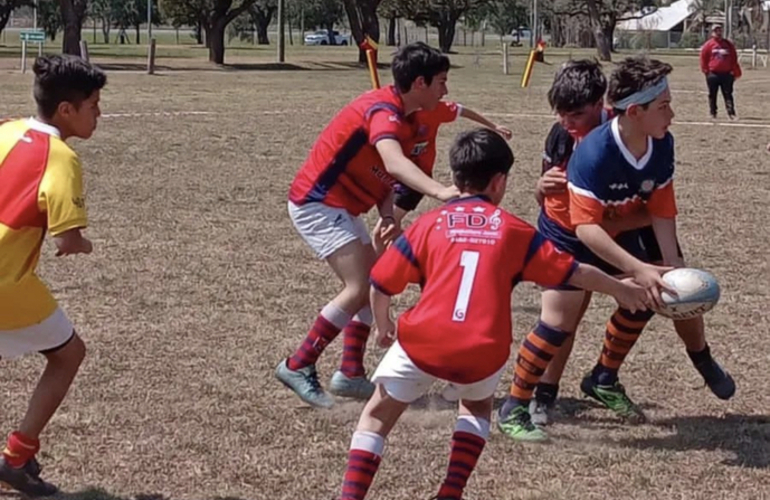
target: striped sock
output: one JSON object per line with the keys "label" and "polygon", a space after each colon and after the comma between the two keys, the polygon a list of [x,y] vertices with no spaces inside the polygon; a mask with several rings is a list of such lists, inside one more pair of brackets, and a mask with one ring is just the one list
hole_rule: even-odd
{"label": "striped sock", "polygon": [[343,356],[340,368],[341,372],[348,377],[361,377],[365,375],[364,358],[366,344],[370,334],[373,319],[370,307],[366,306],[354,316],[352,320],[348,323],[342,331],[344,340]]}
{"label": "striped sock", "polygon": [[464,489],[469,478],[473,471],[482,452],[489,434],[489,420],[464,415],[459,417],[452,440],[450,459],[446,477],[439,490],[438,497],[444,499],[461,500]]}
{"label": "striped sock", "polygon": [[618,372],[626,357],[638,339],[644,328],[655,313],[651,311],[642,311],[634,313],[619,307],[607,323],[603,347],[599,361],[595,367],[592,374],[594,381],[600,385],[612,385],[617,381]]}
{"label": "striped sock", "polygon": [[356,431],[353,436],[349,453],[347,467],[345,472],[340,500],[363,500],[367,493],[379,466],[384,448],[384,438],[376,433],[364,431]]}
{"label": "striped sock", "polygon": [[342,310],[332,303],[328,303],[323,309],[315,321],[305,339],[294,354],[287,361],[287,367],[291,370],[295,371],[306,367],[315,363],[328,344],[337,337],[343,327],[350,321],[351,315]]}
{"label": "striped sock", "polygon": [[516,362],[514,378],[510,390],[510,401],[514,402],[513,406],[528,405],[535,389],[548,364],[563,343],[571,334],[549,326],[539,321],[534,330],[529,333],[520,347]]}

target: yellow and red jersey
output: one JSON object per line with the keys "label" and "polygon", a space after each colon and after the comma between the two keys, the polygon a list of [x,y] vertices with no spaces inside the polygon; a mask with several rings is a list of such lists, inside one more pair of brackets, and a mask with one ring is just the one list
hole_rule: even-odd
{"label": "yellow and red jersey", "polygon": [[343,208],[355,216],[367,212],[376,204],[386,198],[395,183],[395,179],[387,172],[375,146],[378,141],[385,139],[396,139],[403,147],[410,144],[416,132],[414,123],[404,115],[403,103],[399,93],[395,87],[389,86],[363,94],[343,108],[322,132],[312,147],[308,157],[296,176],[290,188],[289,199],[297,205],[313,202],[318,202],[334,207]]}
{"label": "yellow and red jersey", "polygon": [[388,295],[400,294],[410,282],[422,285],[422,292],[417,304],[398,318],[398,340],[410,358],[420,369],[436,377],[462,384],[477,382],[492,375],[505,364],[509,356],[512,339],[511,306],[511,290],[520,281],[532,281],[545,286],[559,285],[568,280],[577,265],[570,254],[560,252],[531,226],[501,209],[482,195],[455,200],[418,218],[380,257],[372,270],[370,280],[374,287]]}
{"label": "yellow and red jersey", "polygon": [[47,287],[37,276],[36,269],[44,237],[47,231],[55,236],[72,229],[86,227],[87,219],[83,189],[81,164],[76,154],[61,138],[58,129],[34,119],[11,121],[0,126],[0,330],[10,330],[34,325],[44,320],[55,311],[57,304]]}

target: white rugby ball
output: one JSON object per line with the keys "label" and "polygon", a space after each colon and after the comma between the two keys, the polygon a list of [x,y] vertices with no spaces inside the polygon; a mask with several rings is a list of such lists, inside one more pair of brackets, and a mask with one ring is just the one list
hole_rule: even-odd
{"label": "white rugby ball", "polygon": [[719,283],[713,275],[703,270],[691,268],[680,268],[667,272],[662,277],[663,281],[676,291],[678,295],[674,296],[664,292],[660,295],[666,306],[655,311],[665,317],[679,320],[694,318],[702,315],[711,310],[717,303],[720,297],[720,290]]}

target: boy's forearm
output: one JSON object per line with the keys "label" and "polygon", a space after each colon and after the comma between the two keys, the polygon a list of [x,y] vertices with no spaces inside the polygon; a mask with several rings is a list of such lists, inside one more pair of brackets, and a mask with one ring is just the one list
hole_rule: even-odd
{"label": "boy's forearm", "polygon": [[407,158],[403,156],[395,157],[383,158],[385,167],[389,174],[405,185],[421,193],[436,199],[444,186],[427,175],[416,165]]}
{"label": "boy's forearm", "polygon": [[606,262],[623,271],[628,273],[632,273],[644,264],[634,257],[617,244],[601,226],[597,224],[583,224],[576,227],[576,233],[579,239],[595,254]]}
{"label": "boy's forearm", "polygon": [[489,128],[494,129],[497,125],[487,119],[482,115],[470,109],[463,107],[461,109],[460,116],[476,122]]}
{"label": "boy's forearm", "polygon": [[370,294],[370,303],[375,323],[378,327],[387,324],[390,319],[390,309],[391,297],[382,293],[374,287],[371,287]]}
{"label": "boy's forearm", "polygon": [[676,218],[663,218],[652,216],[652,225],[662,256],[664,265],[668,265],[681,267],[684,263],[678,252],[676,228]]}
{"label": "boy's forearm", "polygon": [[379,216],[383,219],[389,217],[395,219],[394,214],[394,199],[395,195],[394,190],[391,190],[387,197],[377,204]]}
{"label": "boy's forearm", "polygon": [[608,295],[617,295],[620,285],[619,281],[593,266],[585,264],[579,264],[568,281],[568,284],[585,290],[598,292]]}
{"label": "boy's forearm", "polygon": [[646,210],[640,210],[634,213],[621,217],[623,218],[603,221],[601,225],[606,231],[617,233],[637,229],[651,225],[651,218]]}

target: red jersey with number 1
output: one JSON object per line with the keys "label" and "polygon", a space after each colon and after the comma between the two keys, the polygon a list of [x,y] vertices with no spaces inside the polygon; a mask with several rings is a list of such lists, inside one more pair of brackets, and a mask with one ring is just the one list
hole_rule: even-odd
{"label": "red jersey with number 1", "polygon": [[411,144],[415,131],[414,123],[404,116],[403,102],[395,87],[390,86],[371,91],[360,96],[342,109],[322,132],[312,147],[308,157],[292,183],[289,194],[289,200],[298,205],[313,202],[318,202],[334,207],[343,208],[355,216],[367,212],[376,204],[386,198],[395,183],[395,179],[387,173],[382,160],[375,147],[377,142],[384,139],[393,139],[404,145]]}
{"label": "red jersey with number 1", "polygon": [[511,291],[519,281],[530,281],[547,286],[556,286],[568,280],[577,265],[571,255],[560,252],[530,225],[496,206],[483,197],[468,197],[451,202],[420,217],[385,252],[376,263],[371,274],[371,284],[383,293],[393,295],[401,293],[410,282],[422,285],[422,293],[416,305],[398,318],[398,341],[412,361],[422,370],[436,377],[462,384],[474,383],[493,375],[507,362],[512,341]]}

